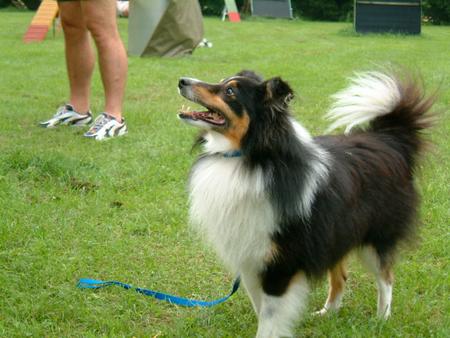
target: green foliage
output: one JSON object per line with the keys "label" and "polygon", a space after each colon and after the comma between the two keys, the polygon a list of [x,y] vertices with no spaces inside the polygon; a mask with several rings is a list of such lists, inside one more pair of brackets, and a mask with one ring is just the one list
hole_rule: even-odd
{"label": "green foliage", "polygon": [[[332,21],[351,21],[353,12],[354,0],[291,0],[294,15],[313,20]],[[424,0],[422,3],[423,12],[424,16],[430,20],[434,24],[450,24],[450,0]],[[200,4],[204,15],[221,15],[224,7],[224,2],[216,0],[200,0]],[[244,4],[245,0],[237,0],[236,3],[239,10]],[[6,0],[0,0],[1,1],[8,1]]]}
{"label": "green foliage", "polygon": [[[31,10],[36,10],[39,6],[41,2],[41,0],[22,0],[22,3],[25,4],[26,7]],[[0,0],[0,8],[2,7],[6,7],[12,4],[11,0]]]}
{"label": "green foliage", "polygon": [[199,0],[203,15],[221,15],[222,12],[224,7],[224,3],[223,1],[211,0]]}
{"label": "green foliage", "polygon": [[432,23],[437,25],[446,24],[450,24],[450,0],[424,0],[423,3],[423,15],[428,18],[429,18]]}
{"label": "green foliage", "polygon": [[[347,20],[351,16],[353,5],[353,0],[324,0],[320,1],[312,0],[291,0],[291,4],[295,15],[304,17],[309,19],[316,20],[341,21]],[[224,5],[224,1],[212,0],[200,0],[200,4],[204,15],[221,15]],[[239,10],[241,9],[244,4],[245,0],[237,0],[236,3]]]}
{"label": "green foliage", "polygon": [[337,21],[343,21],[348,20],[351,16],[354,0],[323,0],[319,1],[315,0],[291,0],[292,6],[297,14],[303,17],[314,20]]}
{"label": "green foliage", "polygon": [[[202,10],[202,13],[207,16],[212,15],[214,16],[221,15],[223,10],[225,6],[225,2],[222,0],[199,0],[200,5]],[[235,0],[238,10],[240,10],[241,9],[243,5],[245,0]]]}
{"label": "green foliage", "polygon": [[22,2],[26,5],[28,9],[32,10],[36,10],[40,6],[41,0],[22,0]]}
{"label": "green foliage", "polygon": [[[186,187],[189,169],[196,155],[189,152],[197,131],[179,122],[176,116],[180,107],[188,102],[177,94],[178,77],[189,76],[215,82],[244,69],[254,69],[267,77],[281,75],[297,92],[291,111],[313,135],[321,134],[328,126],[323,116],[329,105],[329,96],[345,86],[351,73],[392,62],[421,72],[430,91],[439,86],[443,89],[436,107],[443,112],[429,137],[435,145],[418,172],[418,185],[423,193],[421,239],[412,250],[403,251],[395,270],[393,317],[387,323],[376,320],[376,294],[374,280],[352,259],[343,308],[339,314],[319,318],[309,315],[322,306],[327,294],[325,280],[314,285],[304,321],[296,328],[295,337],[447,337],[450,329],[448,221],[450,217],[448,186],[450,179],[450,99],[448,70],[450,66],[450,31],[448,27],[424,26],[422,36],[355,34],[350,23],[311,22],[255,18],[236,25],[209,17],[204,19],[206,37],[214,43],[214,47],[196,50],[192,56],[184,58],[130,58],[125,111],[129,132],[126,137],[99,142],[82,138],[85,129],[64,127],[47,130],[37,126],[37,122],[48,118],[66,98],[67,90],[63,35],[58,30],[41,43],[23,44],[22,37],[34,14],[28,11],[0,10],[0,147],[0,337],[253,337],[256,331],[256,318],[243,289],[228,302],[210,309],[186,309],[159,302],[133,292],[112,288],[95,291],[76,289],[77,278],[117,279],[135,285],[195,298],[214,299],[227,293],[234,276],[229,275],[215,255],[189,228]],[[103,108],[103,91],[97,66],[92,85],[92,110],[99,113]],[[126,43],[128,20],[119,19],[120,32]]]}

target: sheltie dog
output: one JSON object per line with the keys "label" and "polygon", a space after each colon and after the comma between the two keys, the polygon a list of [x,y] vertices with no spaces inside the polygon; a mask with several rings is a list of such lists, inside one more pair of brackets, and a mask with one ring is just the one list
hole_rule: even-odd
{"label": "sheltie dog", "polygon": [[203,130],[198,142],[205,149],[192,167],[189,183],[191,220],[205,236],[231,271],[240,275],[258,318],[257,337],[279,337],[292,336],[295,322],[304,308],[309,288],[308,283],[327,272],[330,286],[327,299],[319,315],[340,308],[347,275],[344,261],[351,251],[357,251],[375,276],[378,289],[377,315],[387,319],[391,312],[394,255],[399,244],[413,234],[417,223],[418,196],[414,184],[413,177],[419,154],[425,143],[421,132],[430,126],[429,111],[434,101],[433,97],[426,97],[421,85],[413,77],[387,72],[368,72],[355,75],[348,88],[334,95],[335,101],[327,115],[333,120],[331,130],[345,125],[345,134],[313,137],[289,112],[289,104],[294,92],[279,76],[265,81],[253,71],[243,71],[216,84],[211,84],[190,78],[181,78],[178,84],[180,95],[202,106],[202,111],[186,110],[179,113],[179,119]]}

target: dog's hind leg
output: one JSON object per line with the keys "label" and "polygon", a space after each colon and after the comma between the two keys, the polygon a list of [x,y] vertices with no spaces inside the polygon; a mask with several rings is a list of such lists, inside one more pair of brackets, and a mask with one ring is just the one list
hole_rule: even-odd
{"label": "dog's hind leg", "polygon": [[307,280],[301,272],[291,278],[288,282],[287,288],[280,294],[272,294],[273,289],[269,293],[265,287],[262,297],[258,325],[257,338],[266,338],[293,337],[293,329],[296,322],[305,307],[309,289]]}
{"label": "dog's hind leg", "polygon": [[320,315],[324,315],[330,311],[335,311],[340,308],[347,278],[347,274],[345,266],[345,262],[346,261],[342,260],[335,265],[328,273],[329,287],[328,296],[326,302],[321,310],[316,312],[315,314]]}
{"label": "dog's hind leg", "polygon": [[393,276],[391,260],[389,259],[382,259],[375,249],[371,245],[362,249],[360,256],[363,262],[369,270],[375,275],[377,284],[378,291],[377,312],[378,317],[385,319],[388,319],[391,313],[392,292],[393,286]]}

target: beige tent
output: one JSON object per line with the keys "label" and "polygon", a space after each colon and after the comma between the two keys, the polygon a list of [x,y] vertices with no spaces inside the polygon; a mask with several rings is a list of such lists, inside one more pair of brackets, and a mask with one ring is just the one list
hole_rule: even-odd
{"label": "beige tent", "polygon": [[200,7],[198,0],[135,0],[130,1],[129,22],[129,34],[128,49],[130,55],[147,56],[178,56],[192,53],[196,46],[200,43],[203,38],[203,20]]}

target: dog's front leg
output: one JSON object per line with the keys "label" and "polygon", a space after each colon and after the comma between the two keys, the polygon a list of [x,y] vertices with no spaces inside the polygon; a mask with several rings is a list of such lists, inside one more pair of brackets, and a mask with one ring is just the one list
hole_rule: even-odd
{"label": "dog's front leg", "polygon": [[259,315],[257,338],[266,338],[293,337],[293,330],[296,322],[305,308],[309,289],[307,281],[303,274],[298,274],[291,278],[289,285],[283,294],[279,295],[271,295],[264,291],[261,300],[261,307]]}
{"label": "dog's front leg", "polygon": [[261,282],[261,277],[258,275],[259,274],[251,269],[243,269],[241,272],[241,279],[250,299],[257,317],[258,317],[261,309],[261,304],[263,293]]}

